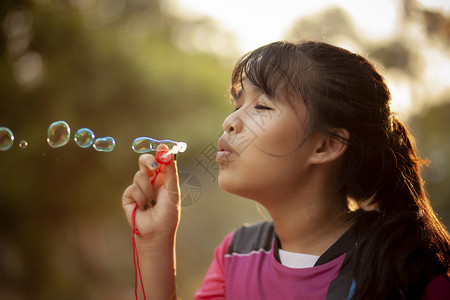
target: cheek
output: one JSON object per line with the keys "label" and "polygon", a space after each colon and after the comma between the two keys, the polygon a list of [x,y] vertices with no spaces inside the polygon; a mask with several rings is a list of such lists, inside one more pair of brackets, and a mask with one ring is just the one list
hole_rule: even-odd
{"label": "cheek", "polygon": [[[256,191],[266,184],[267,180],[265,174],[266,172],[270,172],[270,163],[265,162],[257,153],[250,151],[244,151],[238,158],[225,167],[222,166],[219,173],[218,182],[220,186],[224,191],[244,197],[248,198],[252,198]],[[258,173],[258,177],[254,175]]]}
{"label": "cheek", "polygon": [[288,183],[292,176],[292,172],[293,162],[289,159],[270,156],[259,151],[250,151],[242,153],[238,160],[225,169],[221,169],[219,176],[219,184],[222,189],[227,192],[243,197],[256,200],[266,196],[272,193],[280,187]]}
{"label": "cheek", "polygon": [[265,153],[269,155],[281,156],[290,153],[296,149],[301,144],[303,137],[303,132],[299,128],[298,124],[295,125],[287,123],[289,124],[279,124],[279,126],[275,126],[263,132],[260,137],[255,140],[255,147]]}
{"label": "cheek", "polygon": [[265,123],[257,133],[258,137],[255,141],[255,146],[259,149],[266,153],[281,156],[290,153],[298,147],[303,140],[304,130],[304,125],[294,110],[285,107],[280,114],[275,115],[271,118],[267,118]]}

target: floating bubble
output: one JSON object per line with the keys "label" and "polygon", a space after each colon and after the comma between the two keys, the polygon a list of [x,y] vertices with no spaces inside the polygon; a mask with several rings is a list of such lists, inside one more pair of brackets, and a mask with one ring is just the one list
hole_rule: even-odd
{"label": "floating bubble", "polygon": [[156,149],[157,145],[155,145],[156,140],[146,137],[141,137],[137,138],[133,141],[132,148],[136,153],[145,153],[153,151]]}
{"label": "floating bubble", "polygon": [[70,136],[70,128],[68,124],[64,121],[57,121],[52,123],[49,127],[47,131],[47,141],[50,146],[54,148],[58,148],[63,146],[67,144],[69,142]]}
{"label": "floating bubble", "polygon": [[87,148],[93,145],[95,138],[93,131],[87,128],[81,128],[75,133],[74,138],[74,140],[79,147],[83,148]]}
{"label": "floating bubble", "polygon": [[111,137],[102,137],[104,138],[99,138],[95,139],[93,146],[95,149],[96,150],[102,152],[112,152],[115,146],[115,140]]}
{"label": "floating bubble", "polygon": [[171,140],[157,140],[152,138],[146,137],[138,137],[133,141],[132,148],[136,153],[147,153],[152,151],[156,151],[157,147],[162,144],[164,144],[170,149],[168,154],[176,154],[179,152],[184,152],[187,148],[187,144],[184,142],[178,142]]}
{"label": "floating bubble", "polygon": [[12,132],[9,128],[5,127],[0,127],[0,151],[5,151],[9,150],[12,146],[14,142],[14,136]]}
{"label": "floating bubble", "polygon": [[28,146],[28,142],[26,140],[22,140],[21,142],[20,140],[19,147],[19,148],[24,149],[26,149]]}

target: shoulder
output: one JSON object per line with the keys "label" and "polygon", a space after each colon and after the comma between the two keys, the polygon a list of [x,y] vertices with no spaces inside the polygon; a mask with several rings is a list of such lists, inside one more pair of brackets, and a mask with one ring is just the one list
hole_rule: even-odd
{"label": "shoulder", "polygon": [[441,300],[448,299],[448,298],[450,294],[450,278],[448,274],[444,274],[436,277],[427,285],[422,295],[421,300]]}
{"label": "shoulder", "polygon": [[238,229],[234,232],[227,251],[227,254],[238,253],[248,253],[262,249],[268,251],[272,248],[273,241],[275,232],[274,230],[273,223],[269,222],[262,222],[249,225],[244,225]]}

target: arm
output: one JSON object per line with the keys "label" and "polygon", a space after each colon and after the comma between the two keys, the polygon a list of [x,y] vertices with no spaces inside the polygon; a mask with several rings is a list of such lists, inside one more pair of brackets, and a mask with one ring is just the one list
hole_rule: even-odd
{"label": "arm", "polygon": [[146,154],[139,157],[139,169],[134,178],[133,183],[125,191],[122,198],[122,204],[129,223],[133,225],[133,212],[137,204],[135,219],[135,227],[140,234],[135,236],[136,246],[139,257],[139,262],[146,299],[176,299],[175,268],[175,238],[180,216],[179,204],[180,196],[176,164],[173,160],[167,165],[156,165],[154,155]]}
{"label": "arm", "polygon": [[174,243],[167,239],[156,240],[151,241],[137,240],[137,247],[139,255],[140,267],[142,274],[142,281],[143,281],[146,299],[163,299],[165,300],[176,299],[176,282],[175,278],[176,274],[175,251]]}

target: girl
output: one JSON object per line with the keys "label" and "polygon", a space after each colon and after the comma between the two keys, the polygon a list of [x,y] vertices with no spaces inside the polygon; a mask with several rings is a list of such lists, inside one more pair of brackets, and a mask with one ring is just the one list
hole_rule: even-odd
{"label": "girl", "polygon": [[[412,138],[402,123],[393,116],[390,110],[390,94],[385,82],[374,66],[361,56],[325,43],[315,42],[290,43],[276,42],[259,48],[241,58],[233,70],[231,93],[236,109],[223,123],[224,132],[218,143],[217,161],[220,167],[219,184],[225,191],[257,201],[267,209],[273,221],[240,228],[226,237],[216,250],[214,260],[195,299],[448,299],[450,292],[449,265],[450,243],[449,234],[430,206],[420,175],[420,163]],[[160,166],[152,155],[142,155],[139,160],[139,169],[133,183],[123,194],[123,206],[129,221],[137,231],[136,241],[145,295],[150,299],[175,299],[175,237],[179,219],[179,192],[175,162]]]}

